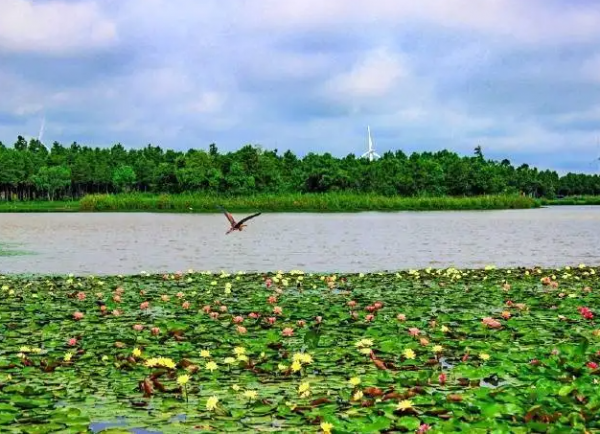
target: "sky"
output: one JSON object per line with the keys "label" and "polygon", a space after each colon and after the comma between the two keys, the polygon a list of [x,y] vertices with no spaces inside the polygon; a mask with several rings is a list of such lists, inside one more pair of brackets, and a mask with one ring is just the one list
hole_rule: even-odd
{"label": "sky", "polygon": [[367,148],[367,126],[370,126],[376,152],[402,150],[406,153],[446,149],[468,156],[480,144],[486,157],[558,171],[600,172],[600,153],[600,2],[593,0],[245,0],[0,0],[0,141],[13,144],[18,135],[36,138],[45,116],[43,141],[103,146],[119,143],[130,149],[152,144],[177,150],[206,149],[212,142],[225,152],[251,143],[267,149],[291,150],[300,155],[329,152],[336,156],[361,155]]}

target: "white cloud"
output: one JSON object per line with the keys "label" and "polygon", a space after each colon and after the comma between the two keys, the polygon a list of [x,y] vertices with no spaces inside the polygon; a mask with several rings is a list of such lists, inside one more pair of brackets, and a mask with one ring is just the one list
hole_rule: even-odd
{"label": "white cloud", "polygon": [[399,57],[384,49],[378,49],[369,53],[355,64],[349,72],[345,72],[337,76],[332,77],[325,85],[325,90],[331,97],[352,100],[356,99],[382,97],[391,92],[398,84],[400,80],[408,77],[408,72]]}
{"label": "white cloud", "polygon": [[219,112],[223,108],[226,101],[225,95],[221,94],[217,92],[208,91],[200,94],[198,98],[195,98],[191,103],[187,104],[187,108],[192,112],[202,114]]}
{"label": "white cloud", "polygon": [[77,52],[84,52],[90,49],[109,46],[117,40],[117,33],[115,25],[101,11],[96,2],[92,1],[74,2],[55,0],[42,3],[36,3],[31,0],[2,0],[0,12],[0,51],[17,52],[34,52],[48,54],[63,54]]}
{"label": "white cloud", "polygon": [[254,2],[245,2],[242,15],[253,29],[268,28],[291,32],[342,27],[358,32],[368,32],[369,26],[379,29],[387,27],[397,28],[420,21],[444,27],[467,31],[474,30],[490,35],[529,43],[542,44],[565,43],[588,40],[592,37],[600,35],[600,9],[594,4],[576,7],[551,5],[547,0],[480,0],[475,3],[471,0],[422,0],[417,2],[412,0],[329,0],[325,2],[320,0],[263,0],[259,9]]}

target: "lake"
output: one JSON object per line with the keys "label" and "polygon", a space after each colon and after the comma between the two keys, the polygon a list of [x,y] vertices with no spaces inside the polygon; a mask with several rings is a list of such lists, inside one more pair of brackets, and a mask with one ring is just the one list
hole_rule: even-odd
{"label": "lake", "polygon": [[141,271],[154,272],[197,270],[226,271],[268,271],[301,269],[307,272],[362,272],[432,267],[483,267],[489,264],[500,266],[558,266],[582,263],[589,265],[600,265],[600,206],[565,206],[529,210],[463,211],[325,214],[299,213],[266,213],[251,221],[244,231],[225,235],[229,223],[222,214],[112,213],[0,213],[0,249],[22,251],[28,254],[0,256],[0,273],[102,274],[133,274]]}

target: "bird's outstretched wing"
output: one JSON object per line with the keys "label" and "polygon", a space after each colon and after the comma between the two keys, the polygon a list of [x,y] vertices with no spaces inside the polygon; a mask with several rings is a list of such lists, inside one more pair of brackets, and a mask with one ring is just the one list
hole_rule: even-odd
{"label": "bird's outstretched wing", "polygon": [[238,222],[236,226],[238,226],[251,219],[262,214],[260,211],[259,213],[253,214],[242,219]]}
{"label": "bird's outstretched wing", "polygon": [[221,206],[219,205],[217,205],[217,209],[218,207],[225,215],[229,221],[232,226],[236,226],[236,222],[230,213]]}

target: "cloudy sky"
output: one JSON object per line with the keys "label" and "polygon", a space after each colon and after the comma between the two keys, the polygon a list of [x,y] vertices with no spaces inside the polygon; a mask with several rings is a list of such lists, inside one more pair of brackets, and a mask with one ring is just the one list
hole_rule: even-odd
{"label": "cloudy sky", "polygon": [[233,150],[249,142],[282,152],[288,148],[302,155],[310,151],[329,152],[339,156],[366,150],[366,127],[370,124],[376,149],[414,151],[447,149],[469,155],[479,143],[487,156],[556,170],[588,172],[597,170],[600,130],[600,1],[591,0],[205,0],[0,0],[0,140],[12,144],[18,135],[37,136],[44,112],[46,117],[44,140],[105,146],[118,142],[129,148],[151,143],[174,149],[205,148],[214,141],[221,150]]}

